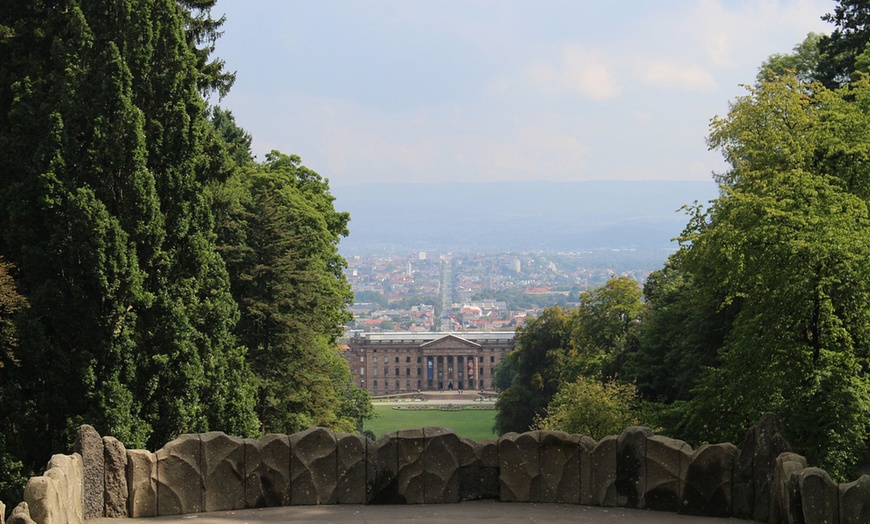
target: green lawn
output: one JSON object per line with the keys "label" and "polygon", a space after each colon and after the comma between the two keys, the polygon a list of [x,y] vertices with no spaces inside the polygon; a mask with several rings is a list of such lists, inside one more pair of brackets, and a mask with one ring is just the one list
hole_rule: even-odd
{"label": "green lawn", "polygon": [[374,409],[378,417],[365,422],[364,429],[372,430],[377,437],[401,429],[407,429],[431,426],[443,427],[454,431],[460,436],[478,440],[498,437],[492,431],[496,410],[471,410],[451,411],[429,410],[397,410],[390,406],[381,406],[375,405]]}

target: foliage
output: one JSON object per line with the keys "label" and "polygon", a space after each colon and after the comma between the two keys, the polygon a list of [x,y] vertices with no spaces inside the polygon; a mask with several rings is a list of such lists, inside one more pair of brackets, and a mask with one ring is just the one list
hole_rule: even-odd
{"label": "foliage", "polygon": [[[14,321],[16,314],[28,305],[25,299],[19,294],[12,275],[13,265],[6,263],[0,256],[0,379],[0,406],[10,405],[3,398],[11,393],[8,386],[8,368],[19,365],[19,361],[14,357],[17,344],[16,328]],[[0,432],[0,500],[14,501],[22,499],[23,491],[28,477],[23,464],[7,447],[5,434]]]}
{"label": "foliage", "polygon": [[509,358],[503,358],[492,370],[493,379],[492,384],[492,388],[500,392],[506,390],[512,383],[515,375],[515,371],[511,365]]}
{"label": "foliage", "polygon": [[820,47],[821,43],[825,37],[816,33],[809,33],[805,39],[794,47],[792,53],[770,55],[762,64],[756,78],[757,82],[770,81],[779,76],[788,75],[793,75],[803,82],[810,82],[814,80],[818,72],[822,58]]}
{"label": "foliage", "polygon": [[18,364],[15,358],[15,348],[17,344],[17,336],[14,320],[17,313],[28,304],[26,299],[19,294],[12,275],[13,266],[5,261],[0,256],[0,369]]}
{"label": "foliage", "polygon": [[546,416],[536,418],[532,429],[551,430],[559,430],[574,434],[582,434],[598,440],[608,435],[619,435],[626,427],[640,425],[642,421],[639,399],[636,387],[629,383],[621,383],[613,379],[603,382],[580,375],[575,381],[563,383],[546,410]]}
{"label": "foliage", "polygon": [[580,307],[576,310],[569,352],[566,381],[577,375],[612,377],[619,373],[626,353],[632,351],[637,345],[637,338],[640,319],[644,310],[640,285],[632,278],[625,276],[611,278],[605,285],[583,292],[580,296]]}
{"label": "foliage", "polygon": [[854,78],[854,74],[859,68],[863,56],[866,61],[866,54],[870,40],[870,4],[865,0],[838,0],[838,5],[834,7],[834,12],[822,16],[823,20],[835,24],[835,30],[828,36],[822,38],[819,45],[822,56],[819,66],[819,72],[816,78],[822,82],[829,88],[834,88],[848,84]]}
{"label": "foliage", "polygon": [[206,106],[205,94],[224,95],[234,79],[212,55],[224,19],[210,16],[216,0],[64,0],[52,3],[11,0],[0,4],[0,131],[0,253],[16,267],[13,287],[10,265],[0,260],[0,457],[5,489],[45,463],[51,452],[69,448],[77,426],[85,421],[131,446],[156,448],[180,433],[214,429],[245,436],[270,428],[292,431],[315,423],[350,431],[371,413],[367,396],[352,385],[350,371],[335,345],[351,295],[341,270],[346,266],[336,249],[340,237],[347,234],[348,214],[335,212],[326,182],[291,156],[272,153],[262,165],[252,161],[250,135],[236,125],[231,112]]}
{"label": "foliage", "polygon": [[365,401],[351,382],[347,363],[336,353],[336,342],[350,316],[345,309],[352,296],[342,270],[347,265],[336,249],[340,237],[347,234],[348,214],[335,211],[327,181],[302,165],[299,157],[272,152],[263,164],[251,164],[215,192],[219,210],[218,227],[221,243],[220,250],[230,270],[233,296],[242,309],[237,331],[239,339],[248,349],[248,360],[256,379],[256,410],[263,432],[294,432],[316,424],[346,430],[356,427],[365,415]]}
{"label": "foliage", "polygon": [[732,168],[722,179],[728,183],[722,196],[687,229],[682,256],[683,269],[694,275],[706,275],[707,297],[716,299],[715,308],[736,308],[732,324],[719,349],[719,363],[701,376],[682,429],[695,440],[734,439],[765,411],[775,411],[785,419],[789,439],[810,461],[843,476],[867,452],[868,410],[870,406],[870,383],[866,374],[870,323],[870,216],[867,209],[866,168],[855,161],[865,155],[867,112],[870,86],[865,79],[835,92],[785,76],[759,85],[734,104],[727,119],[714,119],[710,145],[722,149]]}
{"label": "foliage", "polygon": [[681,252],[669,259],[663,269],[653,272],[648,278],[643,291],[646,308],[642,317],[639,344],[636,350],[628,353],[621,371],[623,378],[634,382],[642,395],[648,400],[670,404],[679,400],[687,400],[693,397],[692,391],[703,369],[717,363],[717,348],[721,347],[732,323],[735,307],[723,305],[720,297],[712,295],[713,291],[706,284],[705,271],[691,272],[682,269]]}
{"label": "foliage", "polygon": [[570,336],[573,328],[570,314],[562,308],[552,307],[544,310],[540,316],[528,322],[517,332],[514,349],[506,356],[515,372],[511,385],[501,393],[496,404],[497,413],[494,426],[500,435],[512,431],[519,432],[527,431],[536,416],[542,415],[548,403],[558,389],[562,369],[570,342]]}
{"label": "foliage", "polygon": [[636,346],[639,321],[644,309],[639,284],[628,276],[609,279],[605,285],[582,293],[580,307],[571,311],[558,307],[548,308],[518,331],[514,349],[507,356],[509,367],[514,373],[509,387],[502,392],[497,402],[496,430],[500,433],[526,431],[536,418],[543,417],[545,410],[562,384],[572,382],[580,375],[590,377],[613,376],[618,372],[625,357]]}

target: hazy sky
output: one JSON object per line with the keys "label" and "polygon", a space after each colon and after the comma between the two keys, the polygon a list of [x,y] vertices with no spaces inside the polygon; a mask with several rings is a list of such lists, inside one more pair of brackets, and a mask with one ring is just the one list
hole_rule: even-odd
{"label": "hazy sky", "polygon": [[574,181],[608,179],[709,180],[711,171],[721,169],[720,154],[708,151],[705,142],[709,118],[727,113],[728,102],[744,92],[738,84],[752,83],[760,63],[771,54],[788,52],[810,32],[831,32],[820,16],[834,9],[832,0],[522,0],[219,0],[216,10],[228,17],[217,53],[238,76],[231,94],[221,102],[253,137],[253,149],[260,159],[271,149],[301,155],[304,164],[330,179],[332,187],[369,182],[415,182],[527,180]]}

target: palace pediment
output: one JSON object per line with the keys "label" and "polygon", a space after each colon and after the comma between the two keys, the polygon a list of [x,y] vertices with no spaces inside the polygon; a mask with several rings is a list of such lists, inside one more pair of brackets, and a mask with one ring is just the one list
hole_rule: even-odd
{"label": "palace pediment", "polygon": [[428,342],[424,343],[420,347],[426,350],[458,350],[479,349],[481,345],[455,335],[450,334]]}

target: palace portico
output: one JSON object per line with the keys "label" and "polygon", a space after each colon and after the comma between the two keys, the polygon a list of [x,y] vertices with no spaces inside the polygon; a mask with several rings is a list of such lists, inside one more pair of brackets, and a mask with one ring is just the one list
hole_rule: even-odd
{"label": "palace portico", "polygon": [[375,395],[421,391],[478,390],[491,389],[494,368],[513,347],[514,331],[492,332],[409,332],[361,333],[350,339],[345,354],[357,385]]}

